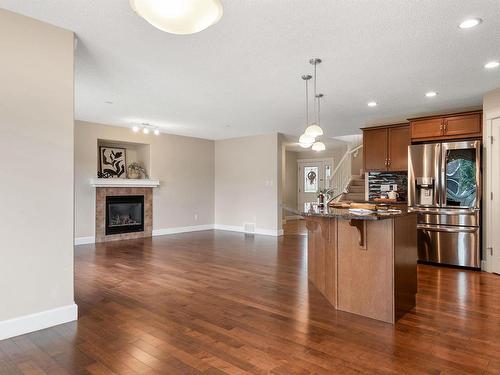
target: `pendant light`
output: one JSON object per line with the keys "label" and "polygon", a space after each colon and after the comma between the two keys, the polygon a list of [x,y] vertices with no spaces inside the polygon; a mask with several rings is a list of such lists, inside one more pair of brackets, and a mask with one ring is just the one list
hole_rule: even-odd
{"label": "pendant light", "polygon": [[217,23],[221,18],[223,14],[223,8],[219,0],[130,0],[130,4],[133,10],[153,26],[163,31],[174,34],[191,34],[199,32]]}
{"label": "pendant light", "polygon": [[320,126],[318,122],[318,110],[316,104],[317,100],[317,65],[322,62],[322,60],[318,58],[314,58],[310,60],[310,65],[311,63],[314,67],[314,89],[315,105],[316,123],[309,125],[306,129],[304,134],[308,136],[316,138],[317,137],[323,135],[323,131]]}
{"label": "pendant light", "polygon": [[[317,122],[319,128],[320,126],[320,102],[321,98],[325,95],[321,94],[316,94],[315,97],[317,104]],[[327,148],[326,147],[324,143],[320,141],[316,141],[312,146],[312,150],[316,151],[318,152],[323,151]]]}
{"label": "pendant light", "polygon": [[[309,102],[308,85],[308,81],[313,77],[310,75],[303,75],[302,78],[304,80],[305,84],[305,101],[306,123],[306,127],[309,123]],[[299,138],[299,145],[303,148],[308,148],[312,146],[312,145],[315,141],[315,137],[311,137],[311,136],[304,133]]]}

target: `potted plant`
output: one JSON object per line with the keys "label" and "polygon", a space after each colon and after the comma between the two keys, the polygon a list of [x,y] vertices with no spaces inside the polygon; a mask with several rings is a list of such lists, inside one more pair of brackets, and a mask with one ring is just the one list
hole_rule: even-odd
{"label": "potted plant", "polygon": [[143,178],[147,179],[149,177],[148,176],[145,170],[139,163],[135,162],[134,162],[129,165],[128,166],[128,172],[127,177],[130,179],[136,179]]}

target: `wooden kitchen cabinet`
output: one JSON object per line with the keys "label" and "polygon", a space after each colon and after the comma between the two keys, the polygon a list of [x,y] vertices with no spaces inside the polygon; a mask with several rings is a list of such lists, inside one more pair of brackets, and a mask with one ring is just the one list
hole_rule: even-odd
{"label": "wooden kitchen cabinet", "polygon": [[410,130],[408,125],[389,128],[388,131],[388,140],[389,138],[388,147],[389,152],[388,155],[388,171],[406,171],[408,168],[408,147],[410,144]]}
{"label": "wooden kitchen cabinet", "polygon": [[363,133],[364,168],[366,172],[375,171],[407,171],[407,149],[410,142],[410,133],[408,124],[396,124],[381,127],[367,128],[362,129]]}
{"label": "wooden kitchen cabinet", "polygon": [[473,111],[454,114],[418,118],[410,119],[411,137],[412,142],[468,138],[477,138],[482,136],[482,111]]}
{"label": "wooden kitchen cabinet", "polygon": [[387,147],[388,137],[386,128],[378,128],[371,130],[363,130],[363,137],[364,167],[365,171],[375,171],[386,170],[387,166]]}

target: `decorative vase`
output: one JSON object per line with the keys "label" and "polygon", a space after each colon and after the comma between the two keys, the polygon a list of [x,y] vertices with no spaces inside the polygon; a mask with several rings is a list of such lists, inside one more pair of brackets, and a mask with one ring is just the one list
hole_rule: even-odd
{"label": "decorative vase", "polygon": [[129,170],[128,174],[128,178],[131,179],[139,179],[140,177],[140,172],[135,170]]}

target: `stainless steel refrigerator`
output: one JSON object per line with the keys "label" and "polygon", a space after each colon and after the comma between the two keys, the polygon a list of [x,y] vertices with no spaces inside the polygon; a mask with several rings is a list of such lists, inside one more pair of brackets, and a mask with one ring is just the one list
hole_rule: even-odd
{"label": "stainless steel refrigerator", "polygon": [[418,255],[420,261],[460,266],[479,268],[481,259],[480,243],[481,195],[481,142],[477,140],[466,141],[410,145],[408,153],[408,203],[410,209],[418,211]]}

